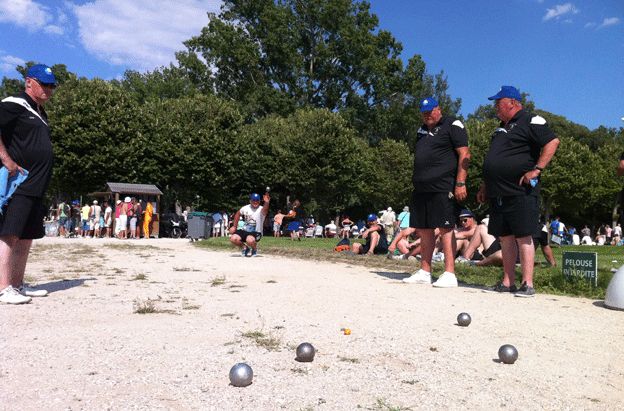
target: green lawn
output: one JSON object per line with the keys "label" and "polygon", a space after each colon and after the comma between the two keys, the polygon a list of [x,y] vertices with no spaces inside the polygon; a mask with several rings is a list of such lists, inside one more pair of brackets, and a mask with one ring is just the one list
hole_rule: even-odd
{"label": "green lawn", "polygon": [[[624,262],[624,247],[602,246],[565,246],[553,248],[558,267],[554,268],[544,267],[540,263],[536,268],[534,280],[534,284],[537,291],[543,293],[580,296],[597,299],[603,299],[608,284],[613,274],[610,268],[619,268]],[[353,264],[379,268],[389,271],[407,275],[418,267],[418,262],[390,260],[382,256],[367,257],[361,256],[352,256],[334,252],[333,249],[338,239],[304,239],[300,241],[293,241],[288,238],[282,238],[264,237],[260,243],[259,248],[262,254],[283,255],[292,257],[322,261],[339,261]],[[561,264],[563,251],[573,251],[596,252],[598,256],[598,286],[594,287],[583,280],[572,282],[567,281],[562,274]],[[460,282],[466,285],[479,286],[489,286],[495,284],[501,277],[501,267],[473,267],[457,264],[456,273]],[[227,237],[207,239],[196,243],[200,247],[238,251],[235,247],[231,246]],[[539,263],[546,262],[542,254],[538,249],[535,260]],[[439,266],[434,269],[435,273],[441,272],[443,267]],[[517,268],[517,278],[520,279],[520,269]]]}

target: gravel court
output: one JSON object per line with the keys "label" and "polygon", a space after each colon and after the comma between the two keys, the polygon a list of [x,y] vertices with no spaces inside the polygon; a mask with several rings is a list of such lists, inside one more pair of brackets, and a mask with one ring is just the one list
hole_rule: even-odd
{"label": "gravel court", "polygon": [[[484,293],[474,288],[441,289],[399,282],[407,273],[391,273],[365,267],[267,256],[243,258],[239,253],[198,249],[185,240],[130,241],[45,238],[35,244],[27,275],[31,281],[48,286],[52,293],[25,306],[0,305],[0,360],[0,409],[8,409],[284,409],[534,409],[624,409],[624,312],[603,309],[592,300],[540,294],[534,300]],[[232,364],[247,361],[254,370],[254,384],[245,388],[230,387],[227,375]],[[512,343],[519,349],[519,359],[513,366],[495,362],[499,345]],[[296,345],[307,340],[318,350],[313,363],[294,362]],[[276,350],[268,350],[243,334],[258,330],[275,341]],[[134,304],[150,299],[161,313],[134,314]],[[467,328],[456,326],[456,315],[463,311],[470,313],[473,321]],[[353,333],[347,337],[340,331],[347,326]]]}

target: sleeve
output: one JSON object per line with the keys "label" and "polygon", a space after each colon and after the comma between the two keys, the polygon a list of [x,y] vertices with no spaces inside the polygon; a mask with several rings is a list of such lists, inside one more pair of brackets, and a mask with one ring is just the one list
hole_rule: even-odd
{"label": "sleeve", "polygon": [[542,147],[551,141],[556,138],[555,134],[550,128],[544,118],[538,115],[532,115],[529,125],[531,139],[537,144]]}
{"label": "sleeve", "polygon": [[451,141],[454,148],[467,147],[468,145],[468,137],[467,133],[463,124],[460,120],[456,119],[452,122],[450,129]]}
{"label": "sleeve", "polygon": [[4,127],[21,115],[25,108],[16,103],[6,102],[0,102],[0,127]]}

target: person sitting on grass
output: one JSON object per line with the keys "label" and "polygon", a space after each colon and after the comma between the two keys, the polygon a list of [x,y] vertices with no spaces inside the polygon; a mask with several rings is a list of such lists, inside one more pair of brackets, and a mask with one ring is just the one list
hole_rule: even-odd
{"label": "person sitting on grass", "polygon": [[[264,204],[261,208],[260,203],[261,198],[259,194],[253,192],[250,196],[250,204],[244,206],[234,215],[233,224],[230,230],[231,235],[230,242],[242,249],[242,255],[245,256],[257,257],[257,244],[262,237],[263,223],[268,213],[270,200],[270,196],[268,192],[263,196]],[[241,218],[245,223],[242,229],[236,229]]]}
{"label": "person sitting on grass", "polygon": [[388,251],[388,244],[384,228],[378,223],[376,214],[369,214],[367,218],[367,227],[362,234],[362,238],[366,239],[366,243],[363,245],[359,243],[353,243],[351,251],[355,254],[363,254],[367,255],[380,254],[386,254]]}
{"label": "person sitting on grass", "polygon": [[[408,228],[402,229],[394,238],[388,247],[388,258],[407,259],[420,253],[420,239],[418,238],[414,241],[410,242],[409,239],[411,235],[412,237],[417,229],[409,227]],[[398,249],[401,255],[393,256],[394,253]]]}
{"label": "person sitting on grass", "polygon": [[[469,244],[464,251],[462,255],[457,258],[455,262],[462,263],[470,263],[471,265],[482,266],[502,266],[503,261],[501,247],[499,239],[488,233],[488,228],[484,223],[477,226],[474,234],[471,239]],[[482,254],[484,258],[480,260],[472,260],[476,257],[476,253],[481,246],[484,250]]]}

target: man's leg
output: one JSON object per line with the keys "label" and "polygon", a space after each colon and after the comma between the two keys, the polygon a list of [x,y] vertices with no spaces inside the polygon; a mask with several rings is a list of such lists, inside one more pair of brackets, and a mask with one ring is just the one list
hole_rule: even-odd
{"label": "man's leg", "polygon": [[421,269],[427,272],[431,273],[431,263],[435,242],[434,229],[416,229],[416,234],[420,237],[421,241]]}
{"label": "man's leg", "polygon": [[512,234],[507,236],[501,236],[500,239],[502,252],[504,273],[502,283],[504,286],[509,287],[515,284],[515,266],[517,258],[518,248],[517,250],[516,239]]}
{"label": "man's leg", "polygon": [[484,233],[487,233],[487,228],[483,223],[477,227],[473,236],[472,236],[468,245],[464,250],[462,256],[470,261],[472,258],[474,253],[483,242]]}
{"label": "man's leg", "polygon": [[2,290],[10,285],[14,285],[16,281],[13,268],[17,243],[19,242],[17,236],[4,236],[0,238],[0,290]]}
{"label": "man's leg", "polygon": [[543,253],[546,259],[552,267],[556,267],[556,261],[553,254],[552,249],[547,243],[546,245],[541,247]]}
{"label": "man's leg", "polygon": [[379,242],[380,236],[378,232],[373,232],[371,233],[370,234],[370,246],[368,251],[367,254],[372,255],[374,254],[374,251]]}
{"label": "man's leg", "polygon": [[454,264],[456,249],[456,244],[455,237],[453,229],[445,228],[440,228],[440,241],[442,250],[444,254],[445,260],[445,271],[450,273],[454,273]]}
{"label": "man's leg", "polygon": [[[535,261],[535,249],[533,245],[533,240],[531,235],[523,237],[516,238],[517,246],[520,253],[520,259],[522,270],[522,279],[529,287],[533,287],[534,259]],[[503,247],[503,257],[505,260],[505,252]],[[514,265],[515,267],[515,260]]]}
{"label": "man's leg", "polygon": [[18,240],[14,248],[13,257],[13,274],[12,276],[13,280],[11,284],[16,288],[22,286],[25,273],[26,264],[29,256],[29,252],[32,244],[32,240],[28,239],[29,240]]}
{"label": "man's leg", "polygon": [[361,253],[363,248],[361,243],[354,242],[351,247],[351,251],[355,254],[359,254]]}
{"label": "man's leg", "polygon": [[243,245],[241,237],[237,234],[234,234],[230,236],[230,242],[235,245],[239,247],[243,247]]}

